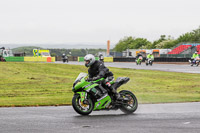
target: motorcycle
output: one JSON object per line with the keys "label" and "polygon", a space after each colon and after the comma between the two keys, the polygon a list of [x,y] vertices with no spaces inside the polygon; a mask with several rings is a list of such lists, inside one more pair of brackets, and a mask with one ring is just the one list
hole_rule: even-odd
{"label": "motorcycle", "polygon": [[68,62],[68,60],[65,56],[64,58],[62,58],[64,64],[67,60],[67,64]]}
{"label": "motorcycle", "polygon": [[146,59],[145,62],[146,62],[146,66],[151,65],[152,67],[153,61],[152,63],[152,59]]}
{"label": "motorcycle", "polygon": [[102,62],[104,62],[104,57],[101,53],[99,56],[99,60]]}
{"label": "motorcycle", "polygon": [[193,58],[190,59],[192,60],[189,60],[191,66],[195,65],[198,66],[199,64],[199,58],[195,58],[195,62]]}
{"label": "motorcycle", "polygon": [[6,61],[1,55],[0,58],[0,62],[6,62]]}
{"label": "motorcycle", "polygon": [[[107,110],[115,110],[119,109],[125,113],[128,114],[135,112],[137,108],[138,104],[136,96],[131,92],[127,90],[123,90],[119,92],[119,93],[122,98],[121,100],[117,100],[111,90],[100,84],[100,82],[102,82],[106,80],[107,79],[102,78],[95,81],[88,81],[87,79],[88,75],[85,73],[80,73],[74,82],[72,91],[74,92],[74,95],[72,99],[72,105],[75,111],[80,114],[83,115],[89,115],[92,111]],[[110,82],[111,85],[116,89],[120,87],[123,84],[127,83],[130,79],[126,77],[120,77],[115,81]]]}
{"label": "motorcycle", "polygon": [[141,65],[141,64],[143,57],[141,56],[139,56],[137,60],[136,58],[136,65]]}

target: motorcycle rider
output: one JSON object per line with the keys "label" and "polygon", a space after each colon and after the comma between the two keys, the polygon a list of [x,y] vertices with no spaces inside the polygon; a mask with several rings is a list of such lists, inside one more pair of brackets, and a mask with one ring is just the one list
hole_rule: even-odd
{"label": "motorcycle rider", "polygon": [[62,56],[63,64],[66,60],[68,64],[68,58],[64,53]]}
{"label": "motorcycle rider", "polygon": [[198,52],[197,54],[197,50],[193,55],[192,57],[193,61],[194,65],[196,61],[199,57]]}
{"label": "motorcycle rider", "polygon": [[152,52],[148,54],[147,57],[147,61],[149,60],[153,61],[152,62],[153,65],[154,58],[153,54],[152,53]]}
{"label": "motorcycle rider", "polygon": [[103,62],[104,62],[104,58],[103,54],[100,53],[99,56],[99,60]]}
{"label": "motorcycle rider", "polygon": [[116,99],[121,100],[120,94],[118,93],[117,93],[116,89],[111,86],[110,82],[113,80],[114,80],[113,73],[109,71],[109,69],[108,68],[104,66],[104,63],[98,60],[95,60],[95,59],[94,55],[90,54],[87,54],[84,58],[86,68],[87,67],[89,67],[88,71],[89,75],[88,81],[93,81],[103,78],[107,79],[106,80],[106,84],[105,84],[113,93]]}
{"label": "motorcycle rider", "polygon": [[[136,57],[136,61],[138,65],[140,61],[140,60],[144,59],[143,58],[142,54],[138,53]],[[142,61],[141,60],[141,62],[142,62]]]}

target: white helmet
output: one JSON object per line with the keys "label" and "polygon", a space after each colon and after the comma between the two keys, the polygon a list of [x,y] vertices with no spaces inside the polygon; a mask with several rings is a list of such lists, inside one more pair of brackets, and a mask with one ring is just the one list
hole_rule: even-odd
{"label": "white helmet", "polygon": [[90,54],[88,54],[84,57],[85,65],[86,67],[90,67],[95,61],[95,59],[94,55]]}

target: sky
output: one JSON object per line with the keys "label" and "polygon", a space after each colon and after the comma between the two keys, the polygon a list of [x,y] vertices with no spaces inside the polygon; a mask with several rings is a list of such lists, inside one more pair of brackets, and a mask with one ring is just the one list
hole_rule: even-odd
{"label": "sky", "polygon": [[176,38],[185,33],[199,28],[200,24],[200,0],[0,0],[0,44],[23,44],[25,45],[34,44],[88,44],[97,45],[106,44],[109,39],[112,45],[115,44],[126,36],[139,37],[145,38],[151,41],[159,39],[161,35],[170,35],[175,38]]}

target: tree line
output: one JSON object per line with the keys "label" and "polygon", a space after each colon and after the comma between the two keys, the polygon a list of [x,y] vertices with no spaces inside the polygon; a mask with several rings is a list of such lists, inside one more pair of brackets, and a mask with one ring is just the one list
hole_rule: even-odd
{"label": "tree line", "polygon": [[144,38],[137,38],[129,36],[130,37],[125,37],[118,42],[114,48],[114,51],[121,52],[127,49],[156,49],[154,48],[164,49],[171,48],[175,46],[180,43],[186,42],[191,43],[200,43],[200,26],[199,28],[190,32],[188,32],[180,36],[176,39],[175,39],[169,35],[170,36],[162,35],[161,35],[159,39],[155,41],[151,42]]}
{"label": "tree line", "polygon": [[[52,48],[48,49],[50,48],[47,49],[51,51],[50,52],[51,56],[55,57],[56,56],[62,56],[64,54],[68,56],[85,56],[87,54],[92,54],[96,56],[98,56],[98,53],[101,52],[106,52],[106,49],[86,49],[88,48],[84,49],[61,49],[55,48],[57,49]],[[27,57],[28,56],[33,56],[33,49],[45,49],[45,48],[33,46],[25,46],[27,47],[22,47],[14,48],[12,49],[13,53],[25,53]]]}

